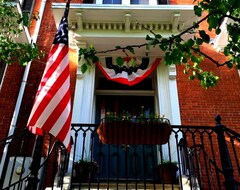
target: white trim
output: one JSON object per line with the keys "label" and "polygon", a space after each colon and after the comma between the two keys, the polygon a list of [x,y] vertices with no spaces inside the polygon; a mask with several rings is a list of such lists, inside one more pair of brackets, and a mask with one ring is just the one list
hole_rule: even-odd
{"label": "white trim", "polygon": [[120,96],[118,95],[123,96],[153,96],[155,95],[155,91],[153,90],[123,90],[125,91],[121,90],[96,90],[96,95],[113,95],[113,96],[115,95]]}
{"label": "white trim", "polygon": [[8,65],[9,64],[4,63],[2,64],[6,64],[2,75],[1,77],[0,86],[0,90],[1,90],[5,76]]}

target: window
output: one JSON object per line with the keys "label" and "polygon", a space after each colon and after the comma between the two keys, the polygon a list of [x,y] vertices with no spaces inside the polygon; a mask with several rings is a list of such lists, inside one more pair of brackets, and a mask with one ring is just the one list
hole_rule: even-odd
{"label": "window", "polygon": [[93,0],[83,0],[83,3],[86,4],[93,4]]}
{"label": "window", "polygon": [[103,4],[122,4],[122,1],[120,0],[103,0]]}
{"label": "window", "polygon": [[143,4],[141,5],[149,4],[149,0],[130,0],[130,4]]}
{"label": "window", "polygon": [[20,1],[20,2],[23,12],[31,14],[33,6],[34,6],[35,0],[24,0]]}
{"label": "window", "polygon": [[6,63],[2,62],[0,62],[0,85],[1,87],[4,76],[6,67]]}

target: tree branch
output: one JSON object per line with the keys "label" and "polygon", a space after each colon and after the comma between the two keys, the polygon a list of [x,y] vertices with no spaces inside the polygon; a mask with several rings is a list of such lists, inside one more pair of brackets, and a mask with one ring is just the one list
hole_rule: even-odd
{"label": "tree branch", "polygon": [[240,18],[235,17],[231,15],[225,15],[225,17],[227,17],[235,21],[240,23]]}
{"label": "tree branch", "polygon": [[197,49],[192,47],[191,49],[195,51],[196,52],[200,53],[201,54],[205,57],[211,61],[218,67],[220,67],[226,65],[232,61],[230,60],[223,63],[220,63],[214,59],[203,52]]}

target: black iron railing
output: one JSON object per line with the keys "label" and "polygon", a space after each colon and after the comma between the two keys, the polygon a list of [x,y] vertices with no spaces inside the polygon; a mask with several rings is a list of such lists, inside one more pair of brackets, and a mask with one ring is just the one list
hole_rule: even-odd
{"label": "black iron railing", "polygon": [[[64,189],[137,189],[178,189],[188,186],[189,189],[229,189],[234,190],[239,187],[240,165],[239,161],[240,141],[240,135],[222,125],[218,119],[216,127],[203,126],[199,127],[189,126],[172,126],[171,131],[171,135],[166,144],[154,144],[154,140],[146,140],[148,135],[156,136],[156,131],[148,132],[139,132],[138,124],[134,124],[135,127],[127,128],[134,125],[126,125],[123,133],[119,131],[112,131],[106,135],[114,134],[118,141],[113,141],[110,143],[103,142],[99,138],[99,124],[72,124],[72,135],[74,143],[72,147],[72,151],[69,156],[61,143],[57,143],[53,137],[46,135],[43,139],[43,144],[39,149],[41,152],[40,165],[34,164],[35,168],[31,166],[32,160],[33,145],[35,141],[36,137],[26,130],[20,132],[6,139],[0,141],[1,159],[2,166],[1,170],[0,189],[23,189],[31,183],[36,183],[36,188],[41,189],[57,187]],[[166,161],[175,163],[177,167],[177,171],[170,173],[170,181],[160,165],[165,164],[167,166]],[[124,135],[123,141],[119,142],[120,135]],[[139,138],[144,140],[144,143],[140,143]],[[127,138],[134,138],[139,140],[130,140]],[[121,123],[119,127],[127,124]],[[37,170],[37,174],[33,175],[35,170]],[[122,144],[127,141],[130,144]],[[128,131],[131,135],[126,135]],[[153,128],[156,125],[151,124]],[[148,121],[147,125],[151,126]],[[137,138],[132,136],[138,135]]]}

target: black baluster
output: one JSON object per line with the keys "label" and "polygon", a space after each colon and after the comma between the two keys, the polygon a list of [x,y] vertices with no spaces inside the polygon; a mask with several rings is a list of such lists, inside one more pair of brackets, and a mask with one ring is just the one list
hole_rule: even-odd
{"label": "black baluster", "polygon": [[222,167],[223,172],[225,180],[224,184],[227,190],[237,190],[238,188],[236,183],[234,179],[233,173],[233,169],[232,164],[230,157],[229,152],[225,138],[224,133],[224,128],[225,128],[221,123],[221,119],[220,115],[218,115],[215,117],[216,125],[216,130],[218,142],[220,154],[220,156]]}

